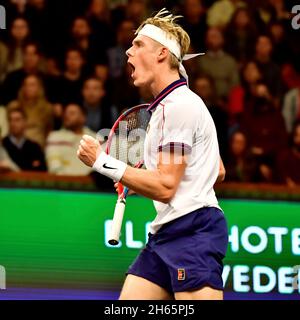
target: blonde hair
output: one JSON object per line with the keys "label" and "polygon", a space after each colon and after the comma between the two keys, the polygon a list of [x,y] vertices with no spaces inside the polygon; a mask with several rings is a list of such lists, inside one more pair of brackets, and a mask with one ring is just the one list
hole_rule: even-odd
{"label": "blonde hair", "polygon": [[[158,27],[164,31],[179,43],[181,51],[181,60],[188,51],[190,44],[190,38],[186,31],[179,25],[174,21],[182,17],[178,15],[176,16],[171,13],[165,8],[160,10],[156,15],[147,19],[140,25],[136,31],[136,35],[146,24],[151,24]],[[170,65],[172,69],[178,69],[181,61],[180,62],[175,55],[170,52]]]}

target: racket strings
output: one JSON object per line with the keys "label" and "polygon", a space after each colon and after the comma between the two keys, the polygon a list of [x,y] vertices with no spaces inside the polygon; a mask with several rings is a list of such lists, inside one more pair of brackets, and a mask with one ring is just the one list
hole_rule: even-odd
{"label": "racket strings", "polygon": [[135,166],[143,160],[144,152],[144,143],[146,135],[146,132],[150,118],[151,117],[150,113],[146,110],[147,106],[135,109],[131,112],[130,112],[120,121],[115,129],[114,134],[111,140],[109,150],[109,154],[118,159],[126,163],[131,166]]}

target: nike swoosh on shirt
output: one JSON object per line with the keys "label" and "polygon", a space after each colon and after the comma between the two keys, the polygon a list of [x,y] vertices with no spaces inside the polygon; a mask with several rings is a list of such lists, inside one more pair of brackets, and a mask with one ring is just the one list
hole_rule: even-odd
{"label": "nike swoosh on shirt", "polygon": [[116,170],[118,168],[113,168],[106,165],[106,164],[107,163],[103,164],[103,168],[108,169]]}

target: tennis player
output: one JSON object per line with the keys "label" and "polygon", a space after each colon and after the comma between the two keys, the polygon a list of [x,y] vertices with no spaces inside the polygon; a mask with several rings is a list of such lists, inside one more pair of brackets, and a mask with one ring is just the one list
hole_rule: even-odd
{"label": "tennis player", "polygon": [[155,98],[147,110],[152,113],[144,146],[144,159],[147,170],[133,168],[105,153],[95,138],[87,136],[82,137],[77,156],[87,165],[92,167],[97,171],[126,186],[137,193],[154,200],[157,215],[151,225],[148,242],[135,261],[129,268],[120,299],[189,299],[223,299],[222,262],[226,252],[228,240],[227,225],[223,213],[218,204],[213,187],[216,182],[224,180],[225,172],[220,156],[215,125],[203,101],[187,87],[187,76],[181,61],[186,58],[190,42],[189,36],[175,21],[177,17],[162,9],[156,16],[147,19],[138,29],[131,48],[127,50],[128,62],[132,67],[132,76],[135,86],[150,90]]}

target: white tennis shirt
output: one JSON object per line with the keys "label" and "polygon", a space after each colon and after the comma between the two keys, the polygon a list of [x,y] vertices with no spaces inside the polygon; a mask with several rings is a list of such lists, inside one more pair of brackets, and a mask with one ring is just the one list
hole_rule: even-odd
{"label": "white tennis shirt", "polygon": [[150,227],[151,233],[156,233],[162,225],[187,214],[197,209],[204,207],[215,207],[220,208],[213,188],[219,173],[220,157],[216,129],[212,118],[207,108],[201,98],[194,93],[188,88],[184,79],[180,79],[172,83],[160,93],[152,104],[148,108],[152,115],[147,131],[144,148],[144,157],[146,169],[153,170],[157,169],[159,151],[166,150],[176,150],[188,155],[188,162],[182,179],[174,196],[171,201],[167,204],[157,201],[153,201],[157,214]]}

